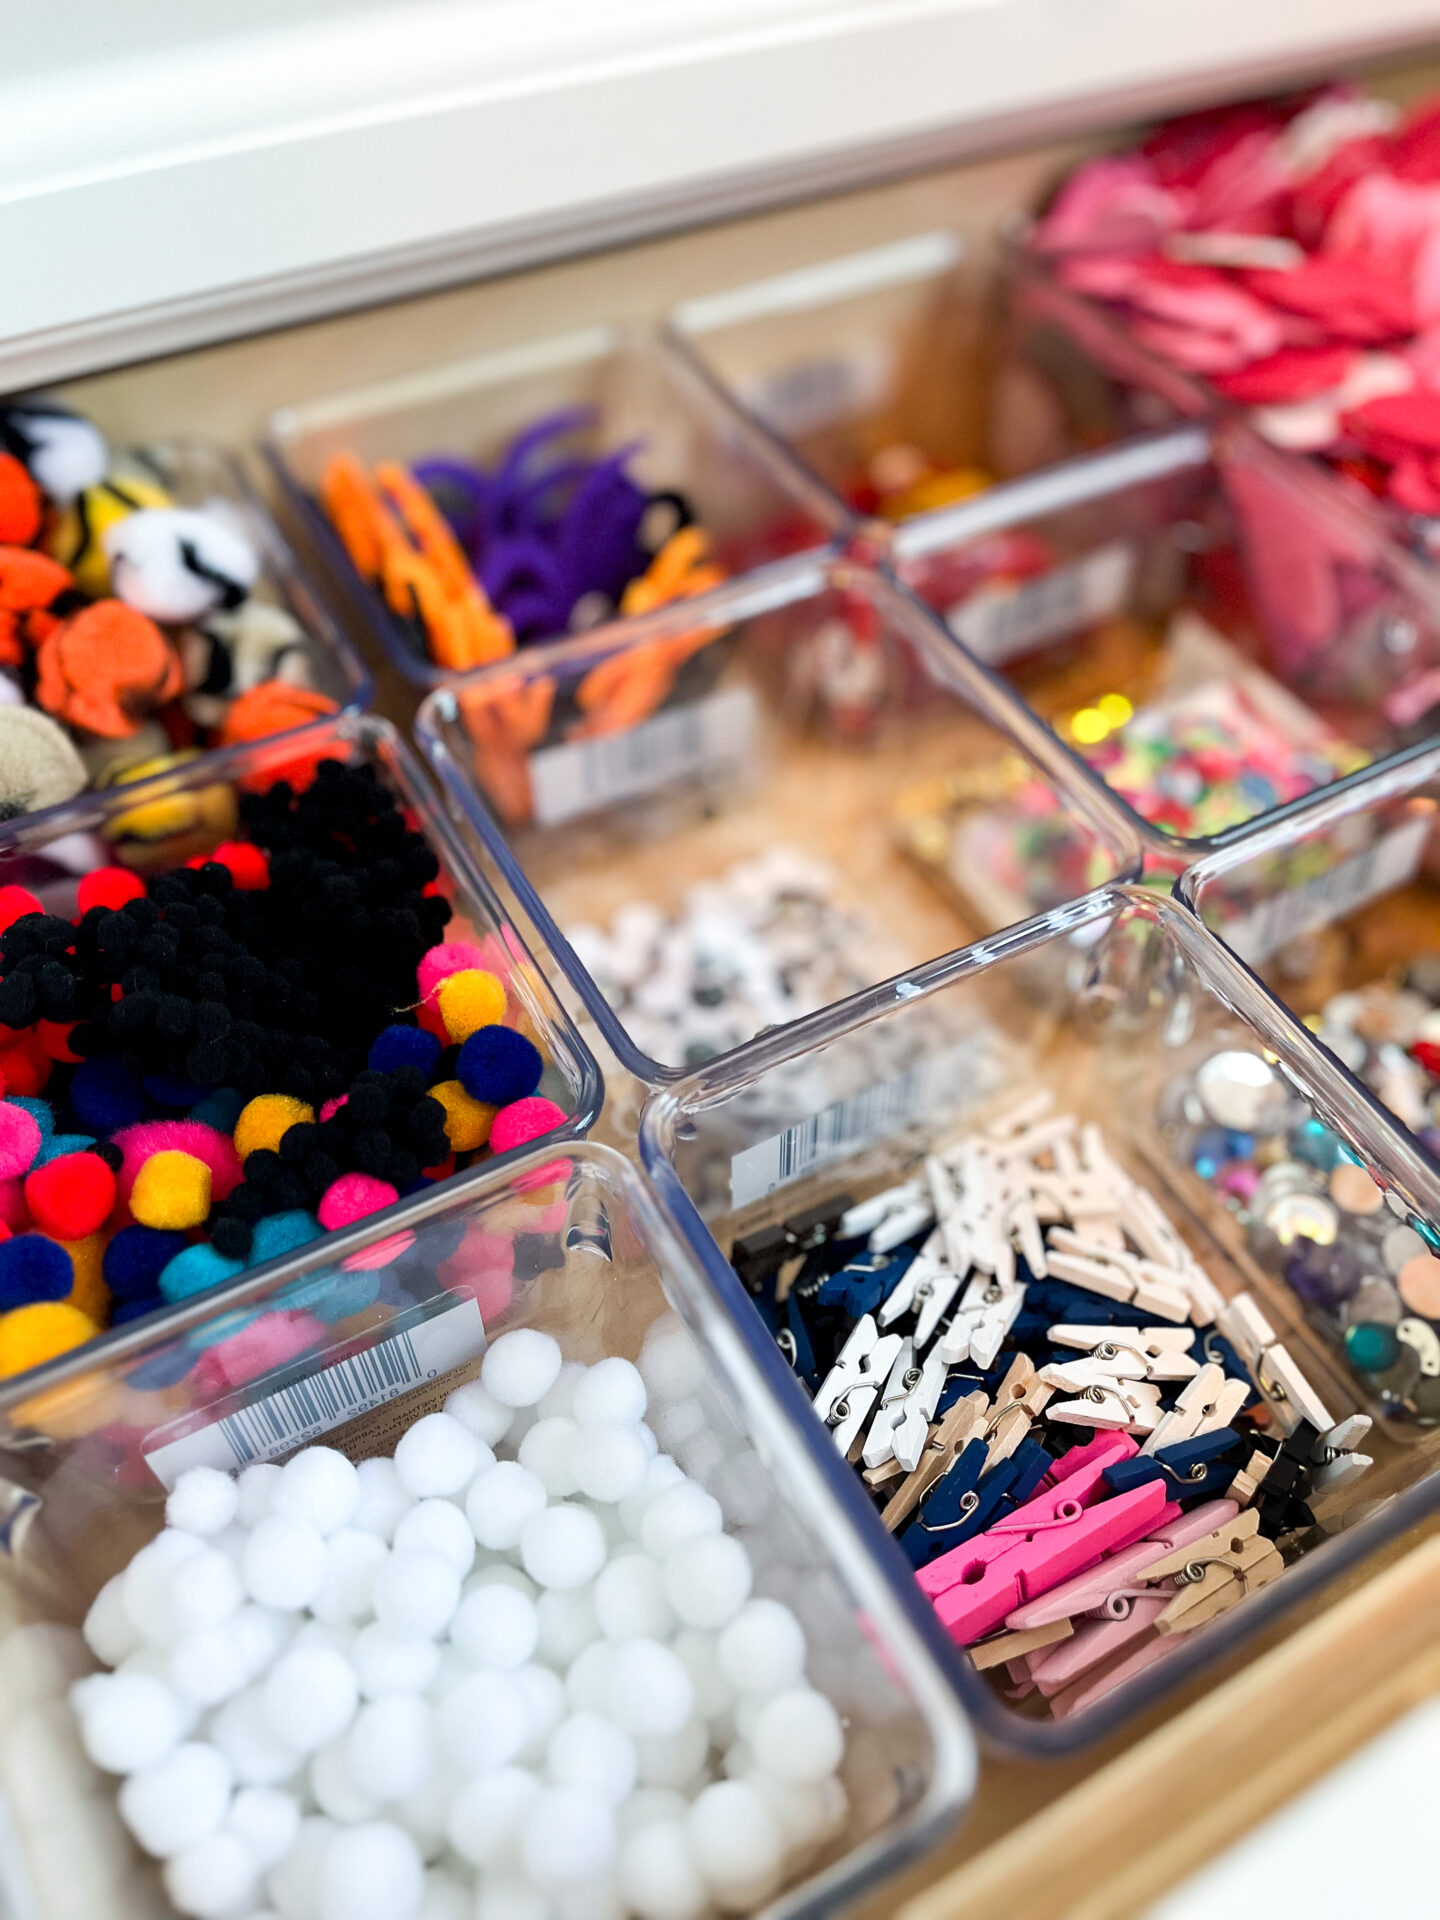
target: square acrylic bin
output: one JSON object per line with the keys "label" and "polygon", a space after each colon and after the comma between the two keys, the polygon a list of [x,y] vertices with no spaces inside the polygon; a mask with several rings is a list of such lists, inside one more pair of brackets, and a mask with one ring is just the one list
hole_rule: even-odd
{"label": "square acrylic bin", "polygon": [[962,647],[995,667],[1129,816],[1158,868],[1173,873],[1296,798],[1409,746],[1428,733],[1440,684],[1440,597],[1428,572],[1388,539],[1379,523],[1238,427],[1193,424],[1166,429],[1069,462],[901,527],[890,546],[890,565],[907,587],[940,615]]}
{"label": "square acrylic bin", "polygon": [[1005,317],[1002,258],[990,237],[939,230],[796,269],[775,278],[697,298],[671,313],[671,332],[716,386],[750,413],[788,461],[817,477],[856,523],[872,515],[896,521],[978,491],[992,480],[1035,470],[1116,434],[1072,383],[1062,388]]}
{"label": "square acrylic bin", "polygon": [[[210,511],[242,534],[256,548],[262,565],[249,599],[280,608],[292,616],[303,633],[302,648],[306,684],[347,712],[363,710],[370,702],[373,683],[362,661],[342,631],[331,609],[250,483],[240,463],[222,449],[203,440],[188,438],[146,444],[131,459],[156,477],[179,506]],[[26,816],[28,822],[42,824],[60,809],[48,809]],[[92,745],[111,747],[118,743],[96,741]],[[142,758],[153,759],[157,749],[151,748]],[[114,774],[97,776],[107,785]]]}
{"label": "square acrylic bin", "polygon": [[641,487],[683,495],[697,523],[711,537],[713,558],[731,575],[792,552],[825,546],[839,534],[842,519],[819,486],[776,459],[766,436],[661,339],[639,328],[601,326],[422,369],[384,382],[281,409],[271,416],[264,448],[290,510],[347,602],[360,629],[405,678],[418,687],[440,686],[456,676],[431,661],[419,623],[398,617],[355,568],[317,497],[326,465],[337,453],[354,453],[368,468],[386,460],[407,464],[436,456],[494,467],[514,438],[548,417],[574,411],[577,421],[556,445],[591,458],[635,447],[629,469]]}
{"label": "square acrylic bin", "polygon": [[[1203,1160],[1191,1111],[1199,1092],[1234,1122],[1224,1094],[1253,1084],[1309,1150],[1323,1137],[1372,1172],[1389,1225],[1440,1220],[1440,1177],[1181,906],[1128,886],[1099,893],[1043,926],[1015,930],[937,964],[886,1008],[850,1018],[819,1015],[651,1096],[642,1119],[641,1158],[663,1201],[750,1338],[803,1354],[806,1340],[763,1290],[758,1249],[783,1242],[800,1261],[845,1209],[920,1173],[927,1156],[951,1150],[1023,1098],[1048,1092],[1052,1113],[1095,1123],[1110,1159],[1149,1192],[1227,1304],[1244,1293],[1268,1325],[1250,1355],[1211,1352],[1214,1324],[1201,1323],[1194,1344],[1294,1414],[1308,1384],[1330,1426],[1367,1407],[1378,1419],[1363,1447],[1374,1463],[1347,1484],[1319,1494],[1308,1529],[1285,1523],[1283,1574],[1191,1634],[1177,1633],[1169,1655],[1113,1681],[1103,1666],[1053,1719],[1033,1691],[1013,1705],[949,1638],[864,1485],[809,1404],[810,1392],[793,1373],[789,1402],[817,1457],[852,1510],[979,1728],[1011,1749],[1037,1754],[1071,1750],[1109,1732],[1419,1517],[1440,1500],[1434,1438],[1358,1382],[1332,1332],[1286,1282],[1280,1238],[1256,1232],[1242,1202]],[[1046,948],[1067,985],[1066,999],[1037,1008],[1030,969]],[[989,1393],[1022,1353],[1005,1336],[981,1390]],[[1276,1340],[1304,1376],[1295,1394],[1277,1384]],[[754,1295],[725,1259],[738,1242]],[[1345,1230],[1378,1239],[1376,1221],[1355,1218]],[[845,1318],[813,1337],[843,1340]],[[962,1396],[976,1386],[975,1362],[957,1387]]]}
{"label": "square acrylic bin", "polygon": [[[314,1246],[234,1290],[223,1306],[196,1300],[168,1326],[130,1329],[106,1351],[70,1356],[30,1383],[0,1392],[0,1479],[9,1547],[0,1570],[0,1780],[10,1818],[6,1860],[33,1920],[160,1920],[171,1912],[153,1867],[132,1848],[114,1812],[115,1778],[100,1775],[80,1753],[64,1692],[70,1678],[94,1665],[76,1629],[97,1591],[163,1523],[164,1484],[197,1459],[231,1471],[319,1439],[357,1459],[391,1452],[403,1431],[477,1371],[486,1340],[520,1326],[551,1332],[568,1360],[631,1357],[663,1340],[674,1399],[654,1391],[647,1416],[666,1430],[687,1470],[713,1488],[756,1568],[755,1590],[788,1601],[807,1627],[809,1677],[839,1708],[846,1726],[844,1831],[796,1868],[764,1912],[775,1920],[827,1914],[931,1844],[962,1811],[974,1787],[974,1743],[927,1650],[774,1397],[760,1358],[710,1299],[707,1279],[637,1173],[613,1152],[583,1144],[489,1172],[465,1192],[434,1190],[412,1213],[404,1240],[377,1266],[373,1232],[363,1268]],[[259,1325],[286,1315],[308,1334],[283,1364],[232,1383],[223,1363]]]}
{"label": "square acrylic bin", "polygon": [[[526,655],[430,695],[416,733],[459,816],[473,828],[621,1065],[645,1085],[663,1084],[699,1060],[745,1045],[758,1030],[847,999],[981,934],[1059,906],[1105,880],[1138,873],[1139,848],[1099,795],[1070,778],[1063,749],[882,577],[844,561],[776,569],[709,598]],[[937,888],[927,865],[910,857],[938,784],[962,814],[963,853]],[[634,920],[664,984],[628,972],[611,948]],[[691,955],[693,978],[675,974]]]}
{"label": "square acrylic bin", "polygon": [[[79,880],[93,869],[117,864],[145,876],[183,865],[237,835],[244,792],[264,790],[281,779],[305,780],[323,758],[371,768],[424,836],[440,865],[438,884],[453,906],[446,937],[481,943],[508,988],[509,1005],[505,1018],[532,1038],[547,1063],[538,1091],[565,1111],[564,1138],[587,1133],[603,1105],[603,1083],[593,1057],[553,995],[536,963],[441,811],[419,765],[390,724],[375,717],[351,716],[317,724],[306,730],[201,757],[174,771],[102,793],[89,793],[41,818],[23,818],[0,826],[0,884],[27,888],[48,912],[74,918]],[[372,1218],[400,1223],[415,1203],[404,1199]],[[116,1334],[106,1334],[84,1351],[101,1353]],[[475,1177],[470,1171],[451,1178],[463,1190]]]}

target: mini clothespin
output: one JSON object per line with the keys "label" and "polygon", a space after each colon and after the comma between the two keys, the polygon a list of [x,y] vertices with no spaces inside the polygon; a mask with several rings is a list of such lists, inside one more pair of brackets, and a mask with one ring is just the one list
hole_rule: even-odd
{"label": "mini clothespin", "polygon": [[1331,1415],[1266,1318],[1252,1293],[1239,1294],[1225,1306],[1217,1321],[1221,1331],[1242,1357],[1281,1430],[1288,1434],[1304,1420],[1322,1434],[1334,1425]]}
{"label": "mini clothespin", "polygon": [[999,1276],[976,1273],[971,1279],[942,1338],[941,1348],[948,1364],[958,1364],[970,1357],[982,1369],[993,1365],[1003,1343],[1023,1305],[1026,1289],[1024,1283],[1004,1282]]}
{"label": "mini clothespin", "polygon": [[1071,1229],[1061,1227],[1051,1231],[1049,1261],[1051,1274],[1103,1296],[1132,1303],[1143,1312],[1173,1323],[1188,1323],[1191,1312],[1189,1295],[1176,1272],[1130,1252],[1087,1242]]}
{"label": "mini clothespin", "polygon": [[1025,1439],[1013,1454],[996,1465],[982,1458],[978,1478],[974,1478],[974,1456],[981,1451],[977,1442],[972,1442],[948,1475],[935,1485],[918,1514],[898,1538],[912,1565],[921,1568],[944,1552],[992,1527],[1003,1516],[1015,1512],[1036,1494],[1054,1461],[1036,1440]]}
{"label": "mini clothespin", "polygon": [[931,1423],[948,1371],[937,1349],[921,1365],[916,1362],[913,1344],[907,1339],[895,1361],[862,1457],[866,1467],[877,1467],[893,1456],[907,1473],[916,1469],[929,1435]]}
{"label": "mini clothespin", "polygon": [[815,1293],[816,1304],[825,1309],[840,1309],[852,1321],[874,1313],[896,1288],[904,1285],[906,1274],[917,1262],[917,1255],[904,1249],[892,1254],[869,1252],[863,1253],[822,1280]]}
{"label": "mini clothespin", "polygon": [[865,1315],[852,1330],[835,1363],[818,1390],[813,1405],[818,1416],[833,1429],[835,1444],[842,1455],[846,1454],[875,1406],[903,1340],[899,1334],[882,1335],[873,1316]]}
{"label": "mini clothespin", "polygon": [[[1143,1433],[1150,1433],[1163,1417],[1159,1387],[1149,1382],[1114,1378],[1099,1380],[1087,1376],[1075,1399],[1053,1401],[1046,1411],[1049,1420],[1063,1424],[1083,1425]],[[1053,1370],[1044,1369],[1047,1382],[1053,1378]]]}
{"label": "mini clothespin", "polygon": [[916,1366],[912,1341],[907,1336],[902,1341],[883,1388],[867,1433],[861,1459],[864,1466],[870,1468],[878,1467],[893,1456],[893,1433],[902,1416],[905,1402],[919,1379],[920,1369]]}
{"label": "mini clothespin", "polygon": [[928,1239],[918,1255],[905,1270],[879,1310],[878,1317],[881,1327],[888,1327],[909,1312],[917,1313],[914,1341],[917,1350],[924,1350],[959,1289],[960,1277],[945,1266],[938,1231]]}
{"label": "mini clothespin", "polygon": [[1195,1337],[1193,1328],[1174,1326],[1149,1327],[1122,1333],[1107,1325],[1060,1325],[1050,1327],[1048,1337],[1053,1344],[1089,1351],[1098,1360],[1116,1363],[1110,1371],[1124,1376],[1159,1381],[1181,1381],[1193,1378],[1200,1368],[1190,1351]]}
{"label": "mini clothespin", "polygon": [[1228,1427],[1250,1398],[1250,1386],[1246,1381],[1228,1379],[1219,1365],[1207,1364],[1182,1389],[1173,1408],[1159,1421],[1142,1448],[1142,1452],[1150,1454],[1201,1434]]}
{"label": "mini clothespin", "polygon": [[1189,1632],[1281,1576],[1285,1564],[1274,1543],[1259,1533],[1260,1515],[1251,1507],[1200,1540],[1167,1554],[1134,1576],[1142,1585],[1173,1579],[1175,1592],[1155,1621],[1155,1630],[1162,1635]]}
{"label": "mini clothespin", "polygon": [[1211,1500],[1228,1493],[1236,1476],[1234,1457],[1244,1444],[1238,1432],[1225,1426],[1170,1445],[1154,1454],[1145,1453],[1108,1471],[1106,1478],[1111,1487],[1120,1492],[1155,1476],[1164,1479],[1169,1499],[1177,1503]]}
{"label": "mini clothespin", "polygon": [[866,1200],[853,1205],[841,1214],[835,1229],[836,1237],[843,1240],[867,1239],[890,1219],[912,1213],[921,1202],[928,1206],[925,1183],[922,1176],[876,1193]]}
{"label": "mini clothespin", "polygon": [[1336,1491],[1357,1477],[1373,1464],[1373,1458],[1356,1450],[1374,1425],[1369,1416],[1357,1413],[1319,1435],[1313,1444],[1311,1459],[1315,1463],[1312,1484],[1315,1491]]}
{"label": "mini clothespin", "polygon": [[893,1533],[905,1522],[931,1488],[950,1468],[972,1438],[983,1435],[990,1403],[986,1395],[977,1392],[961,1400],[946,1414],[932,1432],[917,1467],[896,1489],[882,1513],[883,1524]]}
{"label": "mini clothespin", "polygon": [[1132,1586],[1143,1569],[1152,1564],[1158,1555],[1207,1538],[1215,1528],[1234,1519],[1239,1511],[1232,1501],[1211,1501],[1203,1507],[1157,1524],[1143,1540],[1109,1555],[1095,1565],[1007,1615],[1005,1625],[1010,1630],[1026,1630],[1064,1618],[1088,1615],[1114,1620],[1130,1618],[1138,1598],[1154,1600],[1160,1597],[1143,1590],[1137,1595]]}

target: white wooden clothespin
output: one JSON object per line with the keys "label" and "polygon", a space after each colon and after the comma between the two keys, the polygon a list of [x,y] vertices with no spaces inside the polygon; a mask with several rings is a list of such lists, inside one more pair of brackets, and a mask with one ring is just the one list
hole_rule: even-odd
{"label": "white wooden clothespin", "polygon": [[1361,1475],[1373,1462],[1373,1458],[1357,1450],[1374,1425],[1369,1416],[1357,1413],[1321,1434],[1312,1449],[1312,1458],[1317,1464],[1311,1483],[1315,1492],[1336,1491]]}
{"label": "white wooden clothespin", "polygon": [[1304,1420],[1324,1434],[1335,1424],[1328,1410],[1265,1316],[1253,1294],[1244,1291],[1226,1304],[1218,1318],[1219,1329],[1244,1361],[1262,1395],[1266,1397],[1277,1425],[1288,1435]]}
{"label": "white wooden clothespin", "polygon": [[819,1417],[832,1429],[837,1450],[844,1456],[873,1410],[903,1342],[899,1334],[882,1335],[873,1315],[865,1315],[856,1323],[815,1397],[814,1406]]}
{"label": "white wooden clothespin", "polygon": [[[1119,1378],[1090,1380],[1075,1399],[1050,1402],[1046,1418],[1053,1422],[1150,1434],[1162,1417],[1159,1387],[1148,1382]],[[1048,1385],[1051,1369],[1047,1367],[1041,1372]]]}
{"label": "white wooden clothespin", "polygon": [[929,1344],[940,1321],[948,1310],[959,1288],[961,1279],[944,1262],[939,1229],[926,1240],[920,1252],[882,1304],[878,1313],[879,1324],[886,1328],[913,1309],[919,1314],[913,1338],[918,1351]]}
{"label": "white wooden clothespin", "polygon": [[1162,1448],[1230,1425],[1250,1396],[1249,1382],[1228,1378],[1218,1363],[1206,1363],[1180,1392],[1174,1406],[1163,1418],[1140,1449],[1143,1454],[1153,1454]]}
{"label": "white wooden clothespin", "polygon": [[[1112,1359],[1111,1349],[1117,1362],[1124,1359],[1126,1377],[1165,1381],[1191,1380],[1199,1371],[1199,1364],[1190,1353],[1195,1336],[1193,1327],[1171,1326],[1133,1328],[1078,1324],[1052,1326],[1047,1333],[1052,1344],[1084,1349],[1101,1358]],[[1122,1372],[1118,1364],[1111,1370]]]}
{"label": "white wooden clothespin", "polygon": [[948,1366],[970,1359],[984,1370],[993,1365],[1008,1332],[1023,1305],[1026,1289],[1023,1283],[1003,1284],[999,1277],[977,1272],[971,1279],[939,1344],[939,1350]]}

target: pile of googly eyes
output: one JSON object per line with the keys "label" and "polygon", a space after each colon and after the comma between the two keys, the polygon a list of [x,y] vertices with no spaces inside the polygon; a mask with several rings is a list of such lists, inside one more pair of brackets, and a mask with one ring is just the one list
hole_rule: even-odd
{"label": "pile of googly eyes", "polygon": [[713,1496],[660,1448],[644,1416],[690,1342],[674,1320],[652,1326],[639,1359],[566,1365],[556,1340],[533,1328],[505,1333],[489,1347],[480,1374],[407,1429],[392,1455],[359,1463],[321,1445],[232,1477],[205,1466],[183,1473],[166,1503],[166,1527],[99,1591],[83,1633],[104,1671],[76,1681],[69,1694],[86,1755],[120,1782],[118,1812],[143,1850],[159,1862],[171,1905],[198,1920],[676,1920],[753,1909],[812,1858],[845,1818],[843,1723],[829,1699],[806,1682],[807,1635],[789,1606],[753,1593],[753,1563]]}
{"label": "pile of googly eyes", "polygon": [[837,876],[795,848],[777,846],[689,889],[681,912],[669,916],[649,900],[629,902],[613,915],[607,930],[586,923],[566,930],[569,941],[640,1047],[664,1066],[694,1067],[747,1041],[763,1030],[801,1017],[893,970],[872,962],[866,928],[836,903]]}

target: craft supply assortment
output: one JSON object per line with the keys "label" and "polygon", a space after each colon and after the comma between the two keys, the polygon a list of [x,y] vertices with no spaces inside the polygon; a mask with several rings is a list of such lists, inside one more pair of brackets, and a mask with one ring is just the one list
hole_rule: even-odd
{"label": "craft supply assortment", "polygon": [[368,701],[370,679],[314,593],[278,530],[232,460],[198,442],[114,451],[93,423],[47,400],[0,405],[0,820],[59,806],[86,788],[115,786],[184,762],[210,747],[230,747],[295,729]]}
{"label": "craft supply assortment", "polygon": [[[1431,344],[1440,115],[1344,85],[1197,115],[1068,153],[1018,233],[935,230],[687,300],[649,327],[591,326],[278,407],[256,448],[302,563],[228,454],[184,442],[122,453],[59,396],[0,405],[0,1841],[19,1831],[16,1913],[39,1920],[671,1920],[831,1914],[935,1843],[974,1794],[974,1729],[1023,1757],[1079,1750],[1153,1707],[1431,1511],[1440,1433],[1440,601],[1440,384]],[[429,774],[384,718],[327,601],[389,679]]]}

